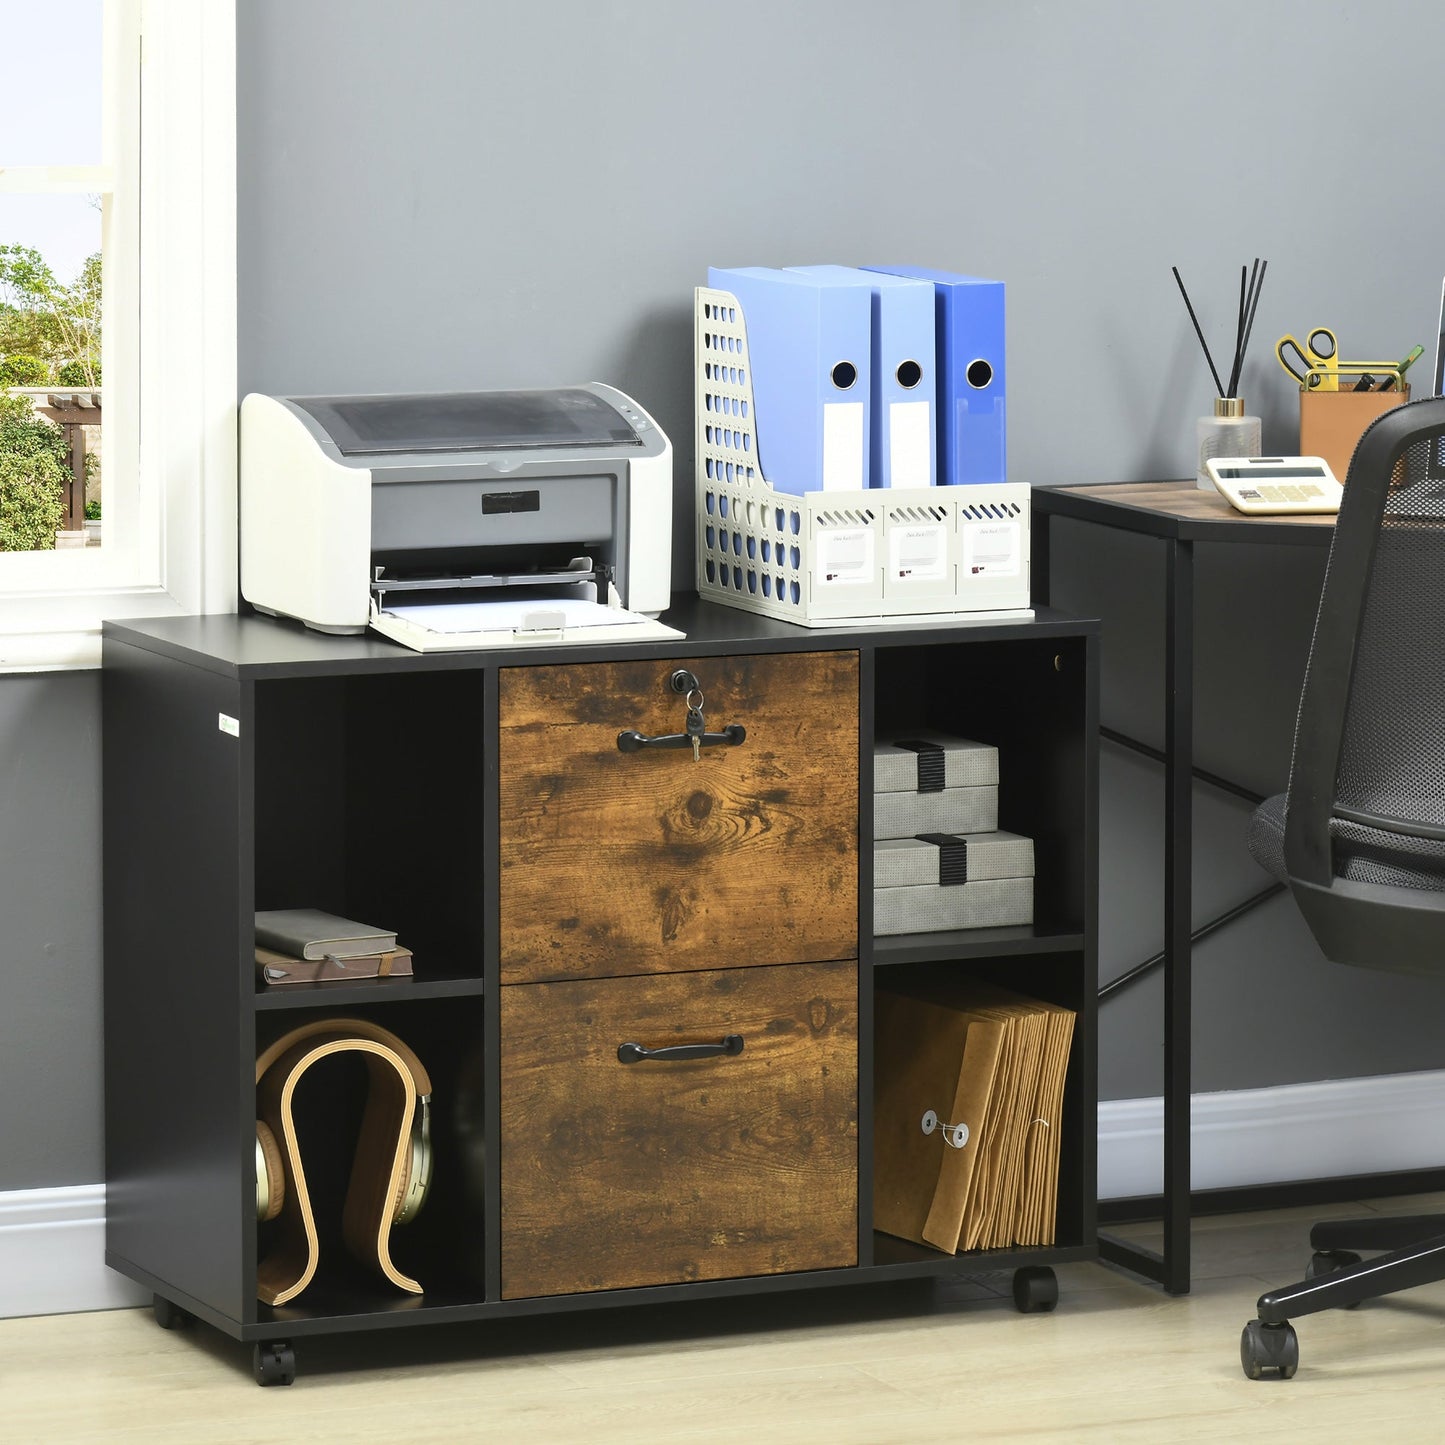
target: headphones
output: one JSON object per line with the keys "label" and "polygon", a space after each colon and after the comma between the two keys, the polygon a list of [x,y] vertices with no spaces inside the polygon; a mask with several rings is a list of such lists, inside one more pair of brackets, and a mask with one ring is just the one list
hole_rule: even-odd
{"label": "headphones", "polygon": [[291,1030],[257,1058],[256,1221],[283,1220],[276,1248],[258,1267],[258,1295],[265,1303],[278,1304],[295,1297],[313,1277],[320,1249],[292,1112],[294,1092],[304,1073],[321,1058],[352,1052],[366,1057],[370,1082],[343,1210],[342,1233],[350,1252],[402,1288],[420,1295],[421,1285],[396,1270],[389,1257],[390,1228],[413,1221],[424,1204],[432,1177],[433,1154],[430,1133],[431,1081],[418,1056],[398,1036],[375,1024],[356,1018],[326,1018]]}

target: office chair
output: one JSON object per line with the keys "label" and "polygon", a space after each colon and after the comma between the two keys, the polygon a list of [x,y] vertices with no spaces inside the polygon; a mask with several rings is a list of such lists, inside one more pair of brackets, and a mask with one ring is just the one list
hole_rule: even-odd
{"label": "office chair", "polygon": [[[1258,862],[1288,886],[1325,957],[1363,967],[1445,976],[1445,398],[1433,397],[1392,409],[1369,426],[1353,454],[1329,558],[1299,710],[1288,791],[1262,803],[1251,820],[1248,846]],[[1289,1319],[1445,1279],[1445,1215],[1319,1223],[1310,1232],[1314,1256],[1304,1281],[1266,1292],[1241,1337],[1241,1361],[1247,1377],[1292,1377],[1298,1365],[1298,1340]],[[1355,1250],[1386,1251],[1364,1262]]]}

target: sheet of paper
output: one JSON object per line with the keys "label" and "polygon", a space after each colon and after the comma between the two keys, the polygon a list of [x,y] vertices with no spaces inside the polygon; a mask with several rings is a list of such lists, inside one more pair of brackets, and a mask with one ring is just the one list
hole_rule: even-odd
{"label": "sheet of paper", "polygon": [[[392,615],[418,627],[444,634],[523,630],[538,626],[553,627],[560,625],[566,629],[607,627],[647,621],[642,615],[596,602],[572,598],[542,599],[505,599],[444,603],[397,604],[383,609],[383,615]],[[538,614],[561,619],[560,623],[544,620]]]}

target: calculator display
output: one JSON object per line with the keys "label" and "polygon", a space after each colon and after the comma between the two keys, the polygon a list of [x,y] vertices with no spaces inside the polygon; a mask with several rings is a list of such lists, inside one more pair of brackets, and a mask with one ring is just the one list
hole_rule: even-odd
{"label": "calculator display", "polygon": [[1320,467],[1282,466],[1265,468],[1216,467],[1220,479],[1231,480],[1264,480],[1300,479],[1309,478],[1322,480],[1326,474]]}

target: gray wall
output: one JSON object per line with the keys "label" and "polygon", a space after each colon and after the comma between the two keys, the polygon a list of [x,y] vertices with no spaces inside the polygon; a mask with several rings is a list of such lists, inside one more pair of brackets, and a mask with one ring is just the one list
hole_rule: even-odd
{"label": "gray wall", "polygon": [[[510,6],[437,0],[243,0],[239,25],[240,373],[242,389],[303,392],[540,385],[597,377],[631,390],[657,415],[677,447],[676,585],[688,583],[684,518],[690,497],[691,289],[712,265],[909,260],[1004,278],[1008,284],[1011,476],[1036,483],[1178,476],[1189,471],[1193,423],[1212,391],[1168,269],[1180,265],[1217,352],[1227,352],[1239,263],[1260,254],[1271,263],[1243,388],[1277,452],[1297,445],[1292,395],[1269,350],[1281,331],[1329,322],[1352,354],[1395,356],[1431,336],[1443,266],[1437,144],[1425,109],[1436,88],[1445,17],[1431,0],[1402,0],[1389,17],[1333,0],[1219,0],[1207,6],[1109,0],[991,4],[917,0],[734,0],[724,8],[666,0],[537,0]],[[0,960],[0,1188],[99,1179],[97,686],[88,676],[0,680],[0,914],[5,922]],[[1196,1086],[1214,1089],[1445,1065],[1430,986],[1321,965],[1288,903],[1277,903],[1199,949]],[[1281,786],[1319,559],[1251,550],[1200,560],[1200,744],[1204,763],[1264,789]],[[1158,740],[1159,562],[1144,546],[1075,528],[1059,542],[1059,597],[1106,616],[1107,719]],[[1157,776],[1151,766],[1111,750],[1105,758],[1103,956],[1106,975],[1154,951],[1160,935]],[[1106,1097],[1158,1092],[1158,985],[1145,984],[1104,1010],[1101,1080]],[[1243,806],[1200,792],[1199,916],[1258,885],[1241,848]],[[1313,95],[1339,98],[1328,125],[1306,114]]]}

